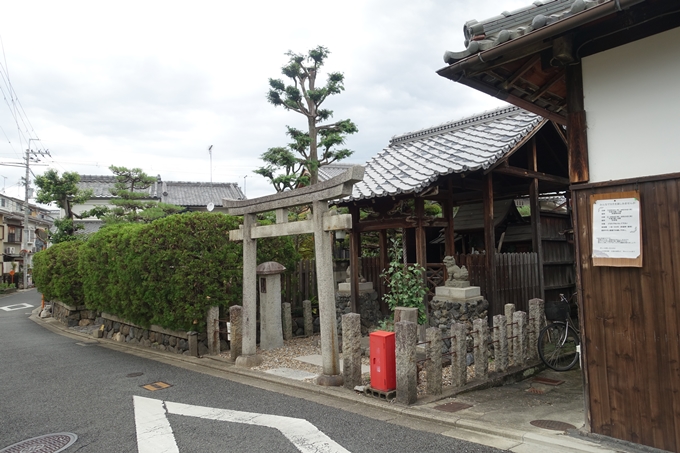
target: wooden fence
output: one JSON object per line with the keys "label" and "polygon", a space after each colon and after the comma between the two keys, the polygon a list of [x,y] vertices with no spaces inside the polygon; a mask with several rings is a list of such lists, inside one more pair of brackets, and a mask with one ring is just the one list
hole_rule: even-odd
{"label": "wooden fence", "polygon": [[[517,310],[528,311],[528,300],[539,296],[540,288],[537,253],[503,253],[496,255],[496,279],[497,295],[489,315],[502,314],[502,307],[508,303],[516,304]],[[315,300],[317,296],[315,260],[302,260],[294,271],[284,273],[282,283],[283,300],[291,303],[293,308],[302,308],[302,301],[307,299]],[[456,263],[467,268],[471,285],[480,287],[482,296],[489,300],[485,255],[479,254],[469,255],[457,254]],[[383,297],[385,290],[384,281],[379,275],[384,271],[380,267],[378,258],[361,258],[363,276],[369,281],[374,283],[374,288],[378,293],[379,301]],[[433,297],[435,288],[444,284],[447,277],[445,266],[440,263],[427,263],[426,274],[429,299]]]}

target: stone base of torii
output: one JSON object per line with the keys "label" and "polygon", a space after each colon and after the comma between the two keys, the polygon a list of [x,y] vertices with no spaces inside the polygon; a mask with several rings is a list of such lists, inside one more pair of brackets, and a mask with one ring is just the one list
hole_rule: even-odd
{"label": "stone base of torii", "polygon": [[[343,377],[340,369],[338,337],[337,333],[332,254],[332,241],[331,232],[337,230],[350,230],[352,226],[351,214],[337,215],[328,209],[328,201],[340,199],[351,194],[352,186],[363,179],[364,168],[360,166],[354,166],[343,174],[324,182],[312,186],[249,200],[223,200],[223,207],[229,215],[243,215],[244,220],[242,229],[230,231],[230,241],[243,241],[243,274],[242,353],[236,360],[236,366],[251,368],[261,364],[262,358],[256,354],[256,325],[257,283],[256,266],[257,239],[261,238],[314,233],[315,254],[318,294],[323,374],[317,380],[318,385],[333,386],[343,385]],[[311,205],[313,215],[311,220],[288,223],[288,209],[302,205]],[[277,223],[273,225],[258,226],[256,222],[256,213],[276,211]]]}

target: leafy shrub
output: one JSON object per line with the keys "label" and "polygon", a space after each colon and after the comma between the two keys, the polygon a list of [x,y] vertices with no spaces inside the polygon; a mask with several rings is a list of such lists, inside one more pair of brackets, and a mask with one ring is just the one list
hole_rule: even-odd
{"label": "leafy shrub", "polygon": [[418,308],[418,324],[424,324],[427,319],[426,308],[423,301],[426,294],[426,289],[423,280],[425,270],[420,265],[416,264],[408,265],[400,261],[404,258],[400,240],[392,240],[392,246],[390,252],[391,261],[388,267],[381,275],[385,280],[389,291],[382,297],[392,311],[398,306]]}
{"label": "leafy shrub", "polygon": [[[79,269],[82,275],[86,303],[90,308],[115,314],[131,322],[145,326],[155,324],[172,329],[202,329],[206,311],[209,306],[227,306],[242,301],[242,244],[229,241],[228,231],[238,228],[238,218],[218,213],[189,213],[166,217],[147,224],[121,224],[108,226],[91,236],[81,251]],[[258,262],[277,261],[287,267],[296,265],[297,257],[291,241],[287,237],[258,240]]]}
{"label": "leafy shrub", "polygon": [[85,300],[82,281],[78,266],[79,254],[84,242],[78,241],[68,241],[55,244],[46,250],[37,253],[33,259],[33,278],[37,288],[44,295],[47,300],[58,300],[71,305],[82,305]]}

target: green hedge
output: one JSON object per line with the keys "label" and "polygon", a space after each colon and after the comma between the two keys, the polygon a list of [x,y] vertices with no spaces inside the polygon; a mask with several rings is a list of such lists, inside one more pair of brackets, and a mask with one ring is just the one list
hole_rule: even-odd
{"label": "green hedge", "polygon": [[[145,326],[157,324],[165,328],[183,330],[202,329],[207,308],[211,306],[228,306],[242,301],[242,245],[228,240],[228,231],[239,227],[238,218],[217,213],[190,213],[170,216],[147,224],[120,224],[106,227],[96,233],[81,247],[78,270],[82,276],[85,302],[89,308],[115,314],[131,322]],[[292,269],[299,258],[289,237],[258,240],[258,262],[277,261]]]}
{"label": "green hedge", "polygon": [[55,299],[71,305],[82,305],[85,301],[82,281],[78,268],[80,250],[84,243],[80,241],[71,241],[56,244],[46,250],[38,252],[33,258],[33,280],[38,290],[49,300]]}

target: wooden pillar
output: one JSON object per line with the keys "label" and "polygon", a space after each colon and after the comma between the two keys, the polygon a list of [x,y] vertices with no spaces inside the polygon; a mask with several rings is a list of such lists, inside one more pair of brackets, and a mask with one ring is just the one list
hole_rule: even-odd
{"label": "wooden pillar", "polygon": [[350,285],[351,303],[350,307],[353,313],[358,313],[359,283],[359,263],[361,250],[359,226],[359,208],[356,206],[350,206],[349,210],[352,217],[352,229],[350,235]]}
{"label": "wooden pillar", "polygon": [[[543,259],[543,253],[539,193],[539,180],[535,177],[530,184],[530,202],[531,216],[532,238],[532,249],[537,255],[537,259],[539,286],[539,294],[532,296],[545,300],[545,293]],[[537,156],[537,149],[536,138],[531,138],[528,167],[530,171],[538,171]]]}
{"label": "wooden pillar", "polygon": [[586,113],[584,109],[583,86],[582,67],[580,62],[566,67],[567,99],[568,103],[567,124],[568,152],[569,170],[569,176],[571,184],[587,182],[589,179],[589,170],[587,136],[587,128]]}
{"label": "wooden pillar", "polygon": [[500,308],[496,306],[497,302],[496,292],[497,282],[496,283],[495,248],[494,211],[493,206],[494,201],[493,188],[493,173],[487,173],[483,187],[484,211],[484,228],[487,286],[487,292],[486,296],[492,308],[492,314],[496,314],[500,313]]}
{"label": "wooden pillar", "polygon": [[451,200],[445,200],[442,207],[444,211],[444,217],[447,223],[445,230],[445,256],[453,256],[455,253],[455,236],[454,225],[453,208],[453,204]]}
{"label": "wooden pillar", "polygon": [[[415,206],[417,221],[415,235],[416,257],[417,263],[425,269],[423,276],[423,284],[427,289],[427,244],[425,230],[423,225],[424,215],[424,199],[416,196],[415,201]],[[429,297],[426,290],[423,300],[425,307],[425,312],[429,322]]]}
{"label": "wooden pillar", "polygon": [[[379,264],[381,272],[385,271],[389,264],[387,233],[387,230],[379,230],[379,246],[380,250],[379,255]],[[379,278],[379,282],[374,282],[379,290],[379,300],[381,310],[383,314],[389,314],[389,307],[382,297],[386,292],[387,289],[383,278]]]}

